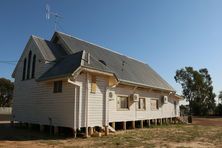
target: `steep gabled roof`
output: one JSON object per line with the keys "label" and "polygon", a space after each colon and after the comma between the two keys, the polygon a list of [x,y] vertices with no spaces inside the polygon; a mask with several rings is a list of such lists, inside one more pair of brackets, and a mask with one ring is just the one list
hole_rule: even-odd
{"label": "steep gabled roof", "polygon": [[69,55],[60,59],[54,62],[57,62],[48,70],[41,76],[38,79],[38,81],[40,81],[52,79],[59,78],[71,75],[75,70],[81,66],[81,62],[83,54],[83,51],[81,51],[74,54]]}
{"label": "steep gabled roof", "polygon": [[[47,60],[53,61],[56,63],[38,79],[39,81],[69,76],[76,70],[81,66],[97,70],[114,74],[120,83],[125,83],[134,85],[135,84],[141,86],[148,87],[165,90],[175,91],[168,83],[147,64],[121,54],[114,52],[109,49],[99,46],[77,38],[71,36],[60,32],[55,32],[50,42],[36,37],[35,41],[42,51],[41,51]],[[84,61],[85,57],[85,53],[89,53],[90,60],[90,64]]]}
{"label": "steep gabled roof", "polygon": [[15,73],[19,63],[20,63],[25,52],[28,48],[31,43],[35,43],[34,44],[39,50],[43,59],[41,60],[50,62],[51,61],[55,61],[55,60],[65,56],[68,55],[62,48],[59,44],[56,44],[52,42],[45,40],[39,37],[35,36],[32,35],[29,39],[29,40],[19,60],[19,61],[15,67],[13,72],[12,75],[13,79],[15,77]]}
{"label": "steep gabled roof", "polygon": [[[138,85],[167,90],[174,91],[174,89],[158,74],[147,64],[126,56],[112,51],[103,47],[90,43],[60,32],[55,32],[55,33],[51,41],[56,43],[56,38],[60,38],[63,42],[63,46],[66,53],[71,55],[84,50],[89,53],[93,57],[92,60],[95,64],[91,64],[90,66],[102,71],[109,71],[114,73],[117,77],[120,82],[128,83],[133,84],[138,84]],[[104,65],[99,64],[97,63],[101,63]]]}
{"label": "steep gabled roof", "polygon": [[33,36],[33,38],[35,42],[39,48],[40,52],[41,52],[45,59],[43,60],[49,61],[53,61],[57,59],[59,59],[68,55],[62,47],[58,44],[56,44],[47,40],[45,40],[35,36]]}
{"label": "steep gabled roof", "polygon": [[88,68],[105,72],[112,73],[114,73],[111,71],[104,65],[98,61],[93,57],[89,55],[90,56],[90,60],[89,64],[86,60],[86,53],[83,49],[83,51],[80,51],[73,54],[68,55],[57,60],[58,61],[54,61],[55,63],[54,65],[41,76],[38,79],[38,81],[50,80],[51,79],[60,78],[72,75],[76,70],[82,67],[84,68]]}

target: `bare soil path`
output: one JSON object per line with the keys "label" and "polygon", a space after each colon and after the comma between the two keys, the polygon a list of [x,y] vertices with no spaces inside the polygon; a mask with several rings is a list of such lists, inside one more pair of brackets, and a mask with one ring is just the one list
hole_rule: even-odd
{"label": "bare soil path", "polygon": [[214,117],[210,118],[211,117],[207,118],[194,117],[193,119],[193,123],[192,124],[196,125],[211,126],[222,126],[222,118],[212,118]]}

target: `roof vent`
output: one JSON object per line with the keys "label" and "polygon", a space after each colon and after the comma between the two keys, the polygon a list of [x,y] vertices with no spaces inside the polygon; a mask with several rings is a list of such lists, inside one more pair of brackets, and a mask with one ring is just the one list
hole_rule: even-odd
{"label": "roof vent", "polygon": [[102,60],[99,60],[99,63],[100,61],[103,65],[107,66],[106,62]]}

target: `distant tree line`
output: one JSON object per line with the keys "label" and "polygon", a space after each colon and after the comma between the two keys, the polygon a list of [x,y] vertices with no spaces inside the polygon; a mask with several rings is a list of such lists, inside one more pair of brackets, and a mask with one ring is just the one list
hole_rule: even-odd
{"label": "distant tree line", "polygon": [[[177,83],[181,84],[182,88],[182,93],[187,102],[189,102],[188,109],[187,106],[183,105],[180,107],[183,112],[187,114],[190,114],[198,116],[220,115],[222,115],[222,104],[220,103],[216,105],[215,99],[216,95],[213,91],[212,81],[211,77],[206,68],[201,68],[203,69],[196,70],[192,67],[186,67],[176,71],[175,80]],[[222,91],[219,96],[219,97],[222,101]]]}
{"label": "distant tree line", "polygon": [[221,90],[218,96],[219,102],[216,108],[215,109],[215,114],[221,116],[222,116],[222,92]]}
{"label": "distant tree line", "polygon": [[177,83],[181,84],[183,90],[182,91],[184,97],[189,103],[189,112],[190,114],[199,115],[206,115],[213,114],[215,106],[216,106],[215,99],[216,95],[213,92],[212,80],[206,68],[198,70],[195,70],[191,67],[186,67],[176,71],[176,76],[174,77]]}
{"label": "distant tree line", "polygon": [[0,78],[0,107],[8,107],[12,106],[12,102],[13,92],[14,85],[13,82],[12,82],[9,80],[4,78]]}
{"label": "distant tree line", "polygon": [[[219,93],[218,98],[220,102],[216,105],[215,99],[216,95],[213,91],[212,81],[211,77],[206,68],[201,68],[203,69],[196,70],[192,67],[186,67],[176,71],[175,80],[177,83],[181,84],[182,88],[182,92],[183,96],[189,104],[188,106],[183,105],[182,104],[180,108],[184,113],[189,114],[200,116],[218,115],[222,116],[222,91]],[[13,93],[14,83],[9,80],[4,78],[0,78],[0,107],[8,107],[12,106]]]}

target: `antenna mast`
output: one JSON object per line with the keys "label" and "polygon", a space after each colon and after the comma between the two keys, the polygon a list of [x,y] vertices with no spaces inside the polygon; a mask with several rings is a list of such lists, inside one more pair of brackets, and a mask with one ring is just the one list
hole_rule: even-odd
{"label": "antenna mast", "polygon": [[50,7],[47,3],[46,5],[46,20],[49,20],[53,18],[54,20],[53,19],[54,23],[54,30],[57,31],[58,29],[59,18],[60,19],[64,18],[63,17],[57,13],[56,12],[52,12],[50,9]]}

